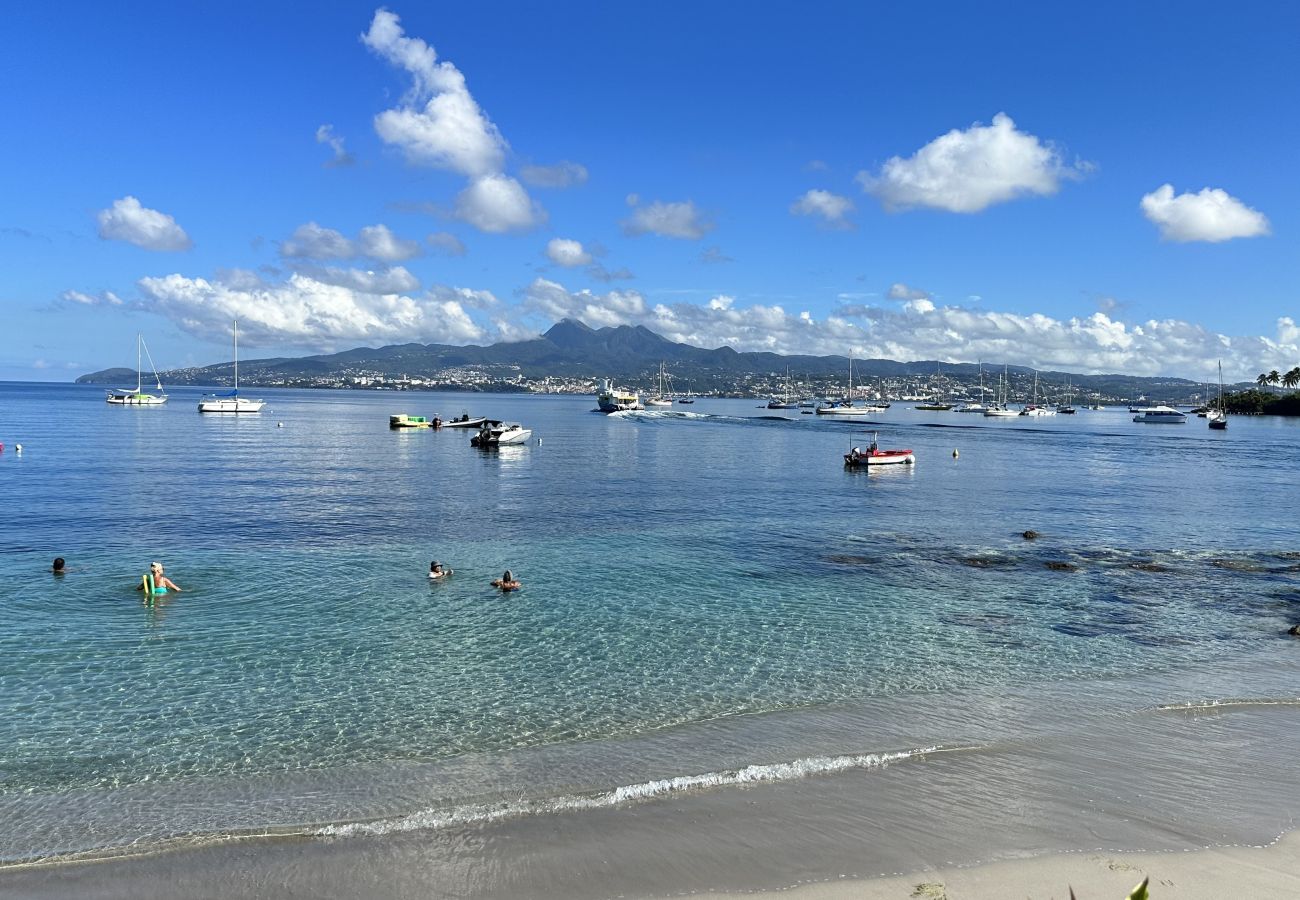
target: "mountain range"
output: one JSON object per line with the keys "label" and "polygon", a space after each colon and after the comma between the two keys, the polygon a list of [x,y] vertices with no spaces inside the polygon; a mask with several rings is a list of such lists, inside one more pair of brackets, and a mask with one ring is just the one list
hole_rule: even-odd
{"label": "mountain range", "polygon": [[[240,382],[252,386],[370,374],[393,378],[427,378],[456,369],[478,369],[503,379],[511,374],[533,379],[546,377],[584,379],[607,377],[633,384],[649,384],[663,363],[676,379],[688,381],[694,390],[734,389],[745,380],[783,375],[788,370],[795,378],[832,379],[846,375],[849,362],[846,356],[783,355],[770,352],[739,352],[726,346],[710,350],[668,340],[643,326],[620,326],[595,329],[575,320],[565,318],[536,339],[488,345],[401,344],[375,348],[362,347],[331,354],[240,361]],[[1055,371],[1040,371],[1043,384],[1072,384],[1082,393],[1098,392],[1111,397],[1137,396],[1181,397],[1202,388],[1202,383],[1177,378],[1122,375],[1085,375]],[[904,362],[886,359],[854,359],[853,377],[927,378],[939,374],[970,381],[978,376],[979,363],[952,364],[931,360]],[[230,382],[232,362],[203,367],[171,370],[160,374],[168,384],[218,384]],[[135,378],[133,369],[115,368],[80,376],[77,383],[124,384]],[[990,361],[983,366],[991,385],[1002,364]],[[1023,378],[1034,370],[1021,366],[1008,366],[1009,372]]]}

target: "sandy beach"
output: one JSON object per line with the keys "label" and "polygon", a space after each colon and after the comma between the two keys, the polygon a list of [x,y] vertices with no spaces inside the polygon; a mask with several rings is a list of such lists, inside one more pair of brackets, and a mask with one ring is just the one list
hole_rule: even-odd
{"label": "sandy beach", "polygon": [[1300,835],[1292,831],[1270,846],[1210,848],[1195,851],[1151,853],[1081,852],[958,868],[941,867],[905,875],[798,885],[782,891],[712,895],[728,898],[782,898],[786,900],[1022,900],[1066,900],[1072,887],[1078,900],[1121,900],[1144,878],[1148,878],[1151,900],[1206,900],[1294,898],[1300,896]]}

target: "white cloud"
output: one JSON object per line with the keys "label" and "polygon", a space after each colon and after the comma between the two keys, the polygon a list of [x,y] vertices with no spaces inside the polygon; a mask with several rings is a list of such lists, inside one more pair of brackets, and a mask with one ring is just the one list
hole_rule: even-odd
{"label": "white cloud", "polygon": [[664,203],[657,201],[645,207],[635,206],[640,201],[636,194],[629,194],[627,200],[634,209],[631,217],[623,222],[623,229],[626,234],[635,236],[648,233],[679,239],[698,239],[713,228],[712,223],[705,220],[692,201]]}
{"label": "white cloud", "polygon": [[298,227],[289,238],[279,246],[282,257],[318,260],[345,259],[363,257],[386,263],[405,261],[420,255],[422,251],[419,242],[398,237],[387,226],[380,224],[362,227],[356,240],[350,239],[337,230],[323,227],[313,221]]}
{"label": "white cloud", "polygon": [[102,210],[97,214],[98,234],[101,239],[125,241],[147,250],[171,252],[189,250],[193,245],[191,239],[173,217],[159,211],[143,207],[135,197],[129,195],[113,202],[110,208]]}
{"label": "white cloud", "polygon": [[426,242],[436,253],[446,256],[460,257],[465,255],[467,251],[463,242],[455,235],[449,232],[438,232],[427,235]]}
{"label": "white cloud", "polygon": [[376,130],[382,139],[403,149],[412,162],[450,170],[469,177],[481,176],[501,171],[508,146],[504,139],[469,93],[463,74],[449,61],[438,62],[436,51],[421,39],[405,37],[397,14],[381,8],[375,12],[368,32],[362,37],[363,43],[378,55],[412,75],[414,85],[400,107],[382,112],[375,119]]}
{"label": "white cloud", "polygon": [[334,133],[332,124],[323,124],[318,127],[315,136],[318,143],[328,145],[334,153],[333,157],[324,163],[325,168],[351,166],[355,161],[354,157],[346,151],[343,138]]}
{"label": "white cloud", "polygon": [[398,262],[407,260],[421,255],[422,249],[418,241],[399,238],[384,225],[379,224],[364,227],[360,230],[357,242],[358,255],[384,262]]}
{"label": "white cloud", "polygon": [[71,289],[63,292],[59,298],[65,302],[86,306],[124,306],[124,301],[114,293],[106,290],[96,294],[91,294]]}
{"label": "white cloud", "polygon": [[1197,194],[1186,193],[1175,196],[1173,185],[1165,184],[1143,197],[1140,206],[1145,217],[1159,227],[1162,239],[1179,242],[1220,242],[1236,238],[1261,236],[1270,234],[1270,221],[1261,213],[1247,206],[1221,189],[1204,188]]}
{"label": "white cloud", "polygon": [[492,335],[470,317],[466,307],[490,305],[496,301],[488,292],[435,285],[418,298],[393,290],[378,275],[369,286],[360,272],[354,285],[337,284],[303,273],[295,273],[283,282],[245,289],[177,274],[139,279],[138,285],[146,308],[166,317],[187,333],[209,340],[225,332],[231,319],[239,318],[241,340],[250,346],[287,345],[325,352],[367,344],[418,342],[468,343],[485,341]]}
{"label": "white cloud", "polygon": [[890,300],[902,300],[909,301],[923,299],[929,299],[931,295],[927,292],[910,286],[900,282],[891,285],[887,295]]}
{"label": "white cloud", "polygon": [[293,233],[289,239],[281,244],[280,252],[285,258],[324,259],[347,259],[357,255],[353,243],[337,230],[325,228],[312,221],[299,226]]}
{"label": "white cloud", "polygon": [[551,166],[528,165],[520,168],[520,175],[524,182],[536,187],[549,188],[565,188],[585,184],[588,179],[588,171],[584,165],[568,161],[563,161]]}
{"label": "white cloud", "polygon": [[953,130],[931,141],[908,158],[891,157],[876,176],[864,171],[856,176],[865,191],[877,197],[888,211],[925,207],[961,213],[976,213],[990,206],[1028,195],[1050,195],[1056,193],[1063,179],[1078,177],[1091,169],[1090,163],[1065,164],[1054,147],[1039,140],[1036,136],[1017,130],[1011,118],[1000,112],[988,127],[975,122],[967,131]]}
{"label": "white cloud", "polygon": [[774,305],[737,306],[735,298],[719,294],[705,306],[690,303],[652,304],[636,291],[596,294],[586,290],[571,293],[558,283],[539,278],[525,290],[525,308],[554,318],[573,317],[593,327],[624,324],[642,325],[672,340],[708,348],[728,345],[738,350],[765,350],[783,353],[840,354],[901,360],[936,359],[971,362],[981,360],[1087,373],[1126,372],[1142,375],[1170,374],[1194,378],[1213,372],[1216,360],[1223,359],[1227,377],[1254,377],[1263,361],[1300,359],[1300,328],[1289,318],[1278,319],[1276,338],[1258,336],[1228,337],[1189,322],[1165,319],[1129,324],[1100,312],[1062,320],[1039,314],[1026,315],[935,304],[930,298],[914,297],[900,308],[864,306],[851,309],[862,323],[849,321],[844,310],[819,321]]}
{"label": "white cloud", "polygon": [[573,267],[591,264],[593,259],[592,254],[586,251],[581,243],[575,240],[560,238],[553,238],[548,243],[546,249],[546,255],[555,264],[566,267]]}
{"label": "white cloud", "polygon": [[853,210],[854,206],[851,200],[824,190],[813,189],[808,191],[790,206],[790,214],[806,216],[817,216],[823,219],[824,223],[836,227],[852,227],[852,223],[844,217]]}
{"label": "white cloud", "polygon": [[528,230],[546,221],[546,212],[530,198],[519,182],[503,174],[490,174],[475,179],[456,197],[455,216],[487,233],[504,233]]}
{"label": "white cloud", "polygon": [[[333,267],[301,269],[300,273],[323,283],[343,287],[362,294],[389,294],[416,292],[420,286],[419,280],[404,267],[396,266],[388,269],[377,271]],[[245,283],[238,286],[244,289],[253,289],[253,285]]]}
{"label": "white cloud", "polygon": [[[375,129],[383,141],[401,148],[410,162],[448,170],[464,176],[470,181],[457,197],[455,216],[488,233],[503,233],[524,230],[546,221],[545,210],[532,200],[519,182],[503,173],[509,145],[468,91],[464,75],[449,61],[438,61],[435,49],[419,38],[405,37],[396,14],[379,8],[361,41],[378,55],[409,73],[413,86],[398,106],[375,116]],[[571,167],[558,174],[546,169],[542,176],[577,178],[577,164],[560,164]]]}

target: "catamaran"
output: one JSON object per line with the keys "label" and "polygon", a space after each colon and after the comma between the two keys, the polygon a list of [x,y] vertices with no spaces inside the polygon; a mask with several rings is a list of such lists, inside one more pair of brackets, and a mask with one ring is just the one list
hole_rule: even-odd
{"label": "catamaran", "polygon": [[[107,390],[106,402],[113,405],[136,406],[155,406],[164,404],[168,396],[163,392],[160,378],[145,344],[142,335],[137,334],[137,385],[135,389],[113,389]],[[158,393],[154,394],[145,392],[142,387],[142,354],[150,359]]]}
{"label": "catamaran", "polygon": [[201,398],[198,404],[198,411],[205,413],[252,413],[259,412],[265,404],[264,400],[243,398],[239,396],[237,326],[237,319],[233,323],[233,363],[234,367],[233,390],[228,392],[208,394]]}

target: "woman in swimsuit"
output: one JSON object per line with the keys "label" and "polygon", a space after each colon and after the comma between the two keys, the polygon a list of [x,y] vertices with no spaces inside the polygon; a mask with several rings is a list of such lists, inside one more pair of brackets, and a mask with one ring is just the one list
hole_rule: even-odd
{"label": "woman in swimsuit", "polygon": [[[165,594],[170,590],[181,593],[181,588],[164,574],[164,566],[159,562],[155,561],[150,564],[149,574],[152,580],[154,594]],[[144,589],[143,581],[136,589]]]}

